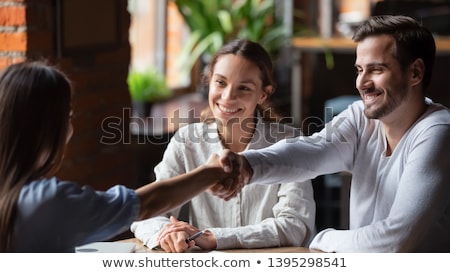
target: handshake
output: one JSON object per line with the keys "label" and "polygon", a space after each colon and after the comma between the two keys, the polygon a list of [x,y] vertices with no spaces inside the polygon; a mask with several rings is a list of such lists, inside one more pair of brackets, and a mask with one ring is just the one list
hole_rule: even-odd
{"label": "handshake", "polygon": [[208,189],[214,195],[227,201],[236,196],[250,180],[253,174],[253,170],[245,157],[226,149],[220,154],[215,154],[211,156],[206,164],[207,167],[220,168],[223,173],[223,177],[215,184]]}

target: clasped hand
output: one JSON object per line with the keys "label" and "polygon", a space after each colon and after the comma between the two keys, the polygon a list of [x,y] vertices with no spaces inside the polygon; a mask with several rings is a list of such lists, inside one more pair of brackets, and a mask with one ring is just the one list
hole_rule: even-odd
{"label": "clasped hand", "polygon": [[227,201],[232,198],[236,196],[249,181],[253,173],[253,171],[245,157],[225,148],[220,155],[216,155],[211,157],[207,164],[218,164],[222,168],[224,172],[230,174],[227,177],[211,187],[210,187],[209,191],[216,196],[221,198]]}
{"label": "clasped hand", "polygon": [[208,229],[205,233],[194,240],[187,242],[186,239],[190,236],[198,232],[199,229],[189,224],[189,223],[177,220],[174,216],[170,216],[170,224],[165,225],[158,236],[157,241],[160,248],[169,253],[179,253],[184,252],[188,249],[196,245],[200,248],[204,250],[210,250],[216,248],[217,244],[215,237]]}

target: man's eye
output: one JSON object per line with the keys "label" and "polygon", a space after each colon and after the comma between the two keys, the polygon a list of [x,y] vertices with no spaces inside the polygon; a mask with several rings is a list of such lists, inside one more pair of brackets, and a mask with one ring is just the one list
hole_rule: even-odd
{"label": "man's eye", "polygon": [[372,71],[372,73],[379,73],[383,72],[383,69],[381,68],[373,68]]}

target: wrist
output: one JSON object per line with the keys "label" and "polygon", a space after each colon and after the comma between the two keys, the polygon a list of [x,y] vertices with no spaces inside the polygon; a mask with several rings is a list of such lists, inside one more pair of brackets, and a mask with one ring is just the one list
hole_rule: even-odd
{"label": "wrist", "polygon": [[227,175],[223,170],[221,167],[206,164],[198,167],[198,171],[201,175],[203,179],[209,181],[213,181],[216,183],[226,177]]}
{"label": "wrist", "polygon": [[196,245],[205,250],[213,250],[217,248],[217,241],[215,235],[209,230],[205,230],[205,232],[201,238],[198,238],[196,241]]}
{"label": "wrist", "polygon": [[253,176],[253,169],[248,160],[247,160],[244,155],[243,159],[244,165],[244,169],[247,177],[245,179],[245,184],[249,184],[251,179]]}

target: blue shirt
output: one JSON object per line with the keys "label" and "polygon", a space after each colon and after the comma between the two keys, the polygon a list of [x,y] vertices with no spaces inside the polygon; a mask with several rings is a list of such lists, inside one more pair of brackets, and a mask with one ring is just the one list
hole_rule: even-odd
{"label": "blue shirt", "polygon": [[97,191],[87,186],[81,186],[73,182],[60,181],[56,178],[32,181],[23,187],[18,200],[15,224],[14,251],[19,252],[73,252],[76,246],[96,241],[106,240],[127,230],[132,222],[137,219],[140,207],[139,199],[134,190],[118,185],[111,188],[106,191]]}

